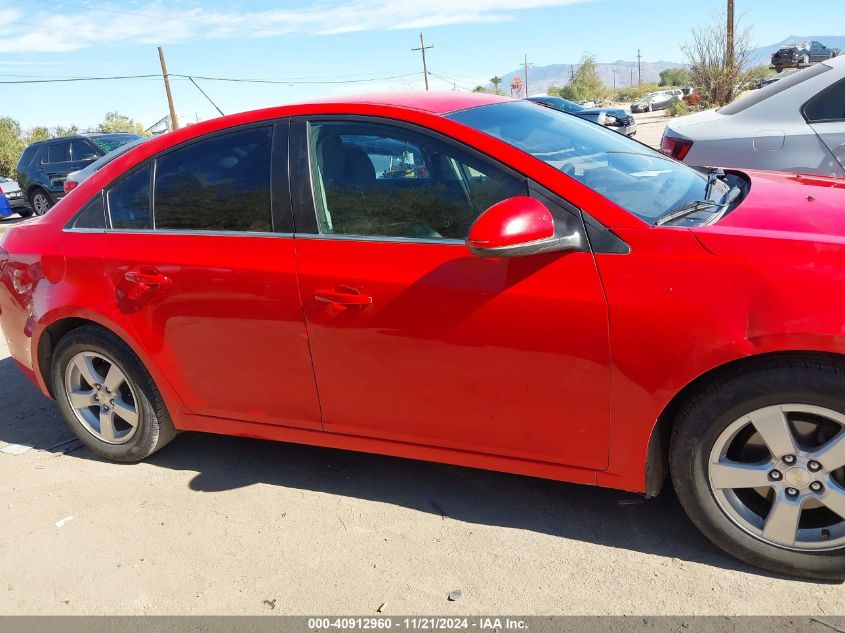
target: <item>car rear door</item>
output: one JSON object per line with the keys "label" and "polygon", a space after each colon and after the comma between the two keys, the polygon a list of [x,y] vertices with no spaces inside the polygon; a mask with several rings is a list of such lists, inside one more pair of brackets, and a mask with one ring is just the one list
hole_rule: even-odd
{"label": "car rear door", "polygon": [[[607,466],[609,411],[609,360],[607,308],[592,254],[584,252],[505,259],[484,259],[473,256],[462,241],[476,216],[495,202],[528,192],[526,180],[498,163],[431,131],[378,119],[342,118],[295,121],[292,130],[292,170],[300,286],[326,431],[591,468]],[[583,231],[579,212],[544,198],[568,227]]]}
{"label": "car rear door", "polygon": [[110,228],[105,236],[104,257],[119,309],[127,316],[138,340],[192,412],[211,416],[277,425],[321,429],[319,408],[298,289],[287,174],[287,121],[239,127],[188,141],[158,155],[130,171],[108,188],[105,197]]}
{"label": "car rear door", "polygon": [[802,112],[803,116],[842,167],[845,170],[845,79],[841,79],[820,92],[803,105]]}
{"label": "car rear door", "polygon": [[40,159],[39,169],[42,174],[42,181],[54,198],[63,196],[63,184],[67,174],[75,169],[71,154],[71,140],[50,142],[43,150]]}

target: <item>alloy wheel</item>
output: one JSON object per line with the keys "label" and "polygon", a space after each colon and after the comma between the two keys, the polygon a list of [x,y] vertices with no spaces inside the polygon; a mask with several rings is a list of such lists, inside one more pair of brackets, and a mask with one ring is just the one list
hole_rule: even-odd
{"label": "alloy wheel", "polygon": [[785,404],[760,408],[734,421],[718,437],[711,452],[708,464],[708,479],[712,494],[723,512],[737,526],[760,541],[783,548],[800,551],[825,551],[845,547],[845,416],[828,408],[801,404]]}
{"label": "alloy wheel", "polygon": [[41,192],[37,192],[32,199],[32,204],[35,211],[37,215],[42,215],[48,211],[50,207],[50,203],[47,195]]}
{"label": "alloy wheel", "polygon": [[113,360],[94,352],[81,352],[72,357],[65,370],[65,392],[75,416],[85,429],[98,439],[109,444],[122,444],[128,442],[137,431],[139,422],[138,400],[134,387],[126,375]]}

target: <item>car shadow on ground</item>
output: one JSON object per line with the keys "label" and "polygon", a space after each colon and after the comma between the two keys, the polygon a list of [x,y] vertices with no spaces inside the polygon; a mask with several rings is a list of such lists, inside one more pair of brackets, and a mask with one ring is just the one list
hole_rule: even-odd
{"label": "car shadow on ground", "polygon": [[[288,488],[314,491],[401,506],[452,520],[524,530],[776,578],[785,578],[744,564],[723,553],[703,537],[685,515],[669,485],[657,499],[647,500],[636,494],[475,469],[317,447],[197,433],[184,433],[146,462],[159,467],[197,473],[189,483],[191,490],[206,492],[232,490],[259,483]],[[0,359],[0,442],[30,445],[42,450],[67,451],[73,436],[61,420],[56,407],[23,376],[10,358]],[[77,443],[65,458],[102,460]],[[115,464],[115,468],[134,467]]]}

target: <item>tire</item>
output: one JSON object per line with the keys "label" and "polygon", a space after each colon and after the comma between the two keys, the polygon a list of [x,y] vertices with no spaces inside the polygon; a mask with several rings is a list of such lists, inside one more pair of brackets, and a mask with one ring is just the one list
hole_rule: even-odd
{"label": "tire", "polygon": [[776,66],[775,69],[776,73],[782,73],[782,72],[784,69],[784,67],[780,66]]}
{"label": "tire", "polygon": [[18,210],[17,212],[20,217],[24,218],[28,218],[32,216],[34,212],[32,209],[24,209],[22,210]]}
{"label": "tire", "polygon": [[39,187],[34,187],[29,194],[29,200],[31,208],[36,215],[42,215],[48,211],[55,204],[50,195],[43,189]]}
{"label": "tire", "polygon": [[[694,524],[717,546],[746,563],[782,574],[826,580],[845,580],[845,520],[839,495],[845,496],[843,467],[835,465],[839,458],[827,465],[836,470],[807,475],[809,469],[820,466],[805,455],[806,436],[792,446],[798,448],[794,456],[775,456],[759,428],[787,429],[786,434],[769,437],[794,437],[799,425],[817,425],[825,431],[811,432],[810,437],[821,438],[819,446],[831,446],[829,436],[845,439],[845,398],[842,387],[845,382],[845,368],[823,359],[795,359],[765,361],[725,375],[693,396],[682,409],[674,427],[670,447],[670,470],[674,487],[683,507]],[[729,445],[733,451],[745,441],[744,450],[764,450],[762,461],[759,453],[748,462],[766,483],[729,488],[721,483],[716,470],[723,463],[734,464],[738,454],[715,458],[721,442],[730,435],[732,429],[739,429]],[[793,541],[781,545],[767,538],[767,525],[774,516],[776,503],[781,509],[798,507],[795,523],[786,522]],[[761,507],[761,503],[769,503],[769,509],[744,515],[733,507]],[[826,486],[823,490],[825,503],[810,488],[821,484],[822,477]],[[766,427],[774,420],[790,420],[784,426]],[[827,504],[835,495],[838,511],[834,513]],[[833,423],[817,413],[836,418]],[[776,474],[781,481],[771,481]]]}
{"label": "tire", "polygon": [[[159,391],[145,367],[131,349],[115,334],[96,326],[84,326],[69,333],[59,341],[53,356],[51,376],[54,394],[66,423],[81,441],[93,452],[107,459],[119,462],[137,462],[149,456],[170,442],[176,433]],[[98,384],[104,391],[110,391],[107,382],[120,372],[125,380],[111,391],[110,407],[103,404],[107,396],[96,398]],[[102,382],[92,386],[79,369],[86,359],[90,361],[94,379],[105,378]],[[76,397],[86,398],[90,389],[92,404],[88,409],[72,405],[69,392],[73,391]],[[104,409],[111,411],[111,429],[103,427]],[[116,368],[116,373],[112,374],[111,367]]]}

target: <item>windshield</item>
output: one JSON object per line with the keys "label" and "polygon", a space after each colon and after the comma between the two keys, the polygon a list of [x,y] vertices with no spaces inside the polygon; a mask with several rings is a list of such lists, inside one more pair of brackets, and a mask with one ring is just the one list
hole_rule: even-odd
{"label": "windshield", "polygon": [[653,223],[667,213],[689,202],[704,199],[707,191],[707,179],[704,174],[659,153],[640,143],[587,121],[523,101],[513,101],[481,106],[448,114],[449,118],[493,136],[534,156],[584,184],[645,221]]}
{"label": "windshield", "polygon": [[148,140],[148,137],[140,137],[123,144],[98,159],[85,168],[85,172],[93,172],[97,171],[115,159],[128,151],[134,147]]}
{"label": "windshield", "polygon": [[527,100],[548,105],[569,113],[581,111],[587,109],[582,106],[573,102],[567,100],[560,97],[531,97]]}
{"label": "windshield", "polygon": [[90,140],[103,150],[106,153],[110,152],[132,141],[142,138],[141,136],[133,134],[116,134],[114,135],[107,135],[90,137]]}

